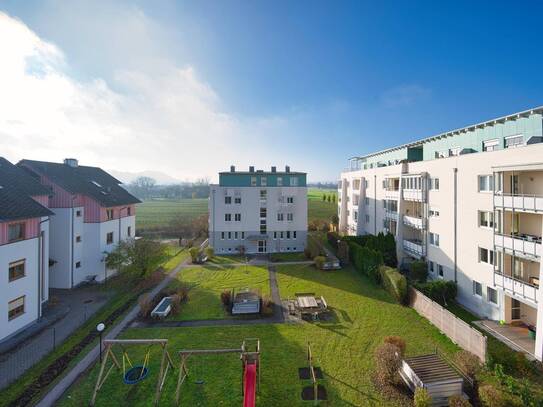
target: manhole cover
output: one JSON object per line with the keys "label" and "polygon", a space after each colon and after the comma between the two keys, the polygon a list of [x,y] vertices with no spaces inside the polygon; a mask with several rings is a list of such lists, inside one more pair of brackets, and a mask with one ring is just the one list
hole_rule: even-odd
{"label": "manhole cover", "polygon": [[92,303],[94,301],[92,299],[88,299],[84,301],[84,304]]}

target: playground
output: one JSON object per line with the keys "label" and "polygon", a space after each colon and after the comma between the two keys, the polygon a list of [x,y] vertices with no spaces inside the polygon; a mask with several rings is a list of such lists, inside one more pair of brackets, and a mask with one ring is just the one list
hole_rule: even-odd
{"label": "playground", "polygon": [[[313,405],[313,388],[322,393],[321,387],[325,389],[327,400],[317,402],[323,406],[356,405],[387,405],[373,386],[370,375],[374,367],[372,353],[386,335],[401,335],[407,342],[406,354],[414,356],[434,351],[436,346],[446,354],[453,354],[458,348],[413,310],[396,304],[388,293],[348,267],[333,273],[322,272],[309,265],[277,265],[276,272],[281,298],[294,298],[297,293],[316,293],[326,299],[331,316],[325,320],[293,323],[235,324],[220,326],[161,328],[131,328],[122,333],[121,339],[167,339],[167,351],[173,362],[164,381],[164,385],[159,395],[159,405],[174,405],[178,393],[180,406],[243,406],[247,388],[247,374],[255,385],[256,406],[294,406]],[[115,349],[120,368],[114,367],[96,395],[96,406],[120,405],[141,406],[153,405],[161,377],[168,363],[161,346],[143,344],[127,348],[133,366],[144,365],[147,369],[146,377],[135,384],[125,384],[125,377],[128,367],[122,368],[122,349]],[[65,406],[79,406],[90,403],[101,367],[98,363],[71,388],[58,405]],[[258,368],[248,370],[242,356],[244,340],[248,351],[256,352],[256,345],[247,338],[259,338]],[[186,355],[185,366],[188,373],[177,392],[182,363],[182,355]],[[308,401],[301,400],[303,392]]]}

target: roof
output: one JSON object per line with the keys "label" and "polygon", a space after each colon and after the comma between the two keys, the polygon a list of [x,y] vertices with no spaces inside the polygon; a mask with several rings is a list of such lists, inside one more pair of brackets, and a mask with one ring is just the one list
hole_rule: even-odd
{"label": "roof", "polygon": [[53,215],[54,213],[33,199],[32,196],[46,195],[50,195],[50,190],[35,180],[22,169],[12,164],[4,158],[0,157],[0,222],[41,217]]}
{"label": "roof", "polygon": [[307,173],[305,172],[296,172],[288,171],[290,172],[280,171],[273,172],[271,171],[263,171],[260,170],[256,171],[233,171],[235,172],[229,171],[219,172],[219,175],[251,175],[255,176],[260,175],[277,175],[281,176],[294,175],[307,175]]}
{"label": "roof", "polygon": [[89,196],[103,206],[108,207],[140,203],[141,201],[123,188],[120,181],[115,178],[98,167],[82,166],[70,166],[65,164],[30,160],[23,160],[18,164],[26,166],[41,175],[45,176],[62,188],[71,193]]}
{"label": "roof", "polygon": [[462,380],[462,377],[442,359],[436,354],[430,354],[428,355],[424,355],[408,358],[404,360],[418,377],[424,384],[447,381],[457,381]]}
{"label": "roof", "polygon": [[508,120],[515,120],[521,117],[527,117],[535,113],[542,114],[543,112],[543,106],[539,106],[531,109],[526,110],[516,113],[492,119],[475,124],[441,133],[425,138],[412,142],[389,148],[365,155],[352,157],[349,159],[358,159],[367,158],[400,149],[421,146],[421,145],[441,138],[448,137],[475,130],[476,129],[494,125],[498,123],[503,123]]}

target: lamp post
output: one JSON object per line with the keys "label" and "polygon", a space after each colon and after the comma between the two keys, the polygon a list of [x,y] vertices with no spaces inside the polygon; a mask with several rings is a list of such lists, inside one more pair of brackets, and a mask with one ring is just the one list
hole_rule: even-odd
{"label": "lamp post", "polygon": [[99,339],[100,360],[100,363],[102,363],[102,333],[105,329],[105,324],[103,323],[99,323],[96,328],[96,329],[99,333],[100,338]]}

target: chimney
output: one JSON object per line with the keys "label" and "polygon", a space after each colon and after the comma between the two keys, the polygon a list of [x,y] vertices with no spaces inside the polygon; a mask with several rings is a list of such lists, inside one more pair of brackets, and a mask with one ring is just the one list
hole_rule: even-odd
{"label": "chimney", "polygon": [[254,166],[249,166],[249,172],[252,173],[254,172]]}
{"label": "chimney", "polygon": [[274,166],[271,167],[271,172],[274,173],[276,173],[276,167]]}
{"label": "chimney", "polygon": [[233,172],[231,173],[235,172],[235,167],[236,166],[232,165],[230,167],[230,172]]}
{"label": "chimney", "polygon": [[68,158],[64,159],[64,164],[70,167],[74,168],[78,167],[78,160],[74,158]]}
{"label": "chimney", "polygon": [[290,172],[290,166],[285,166],[285,172],[288,173]]}

